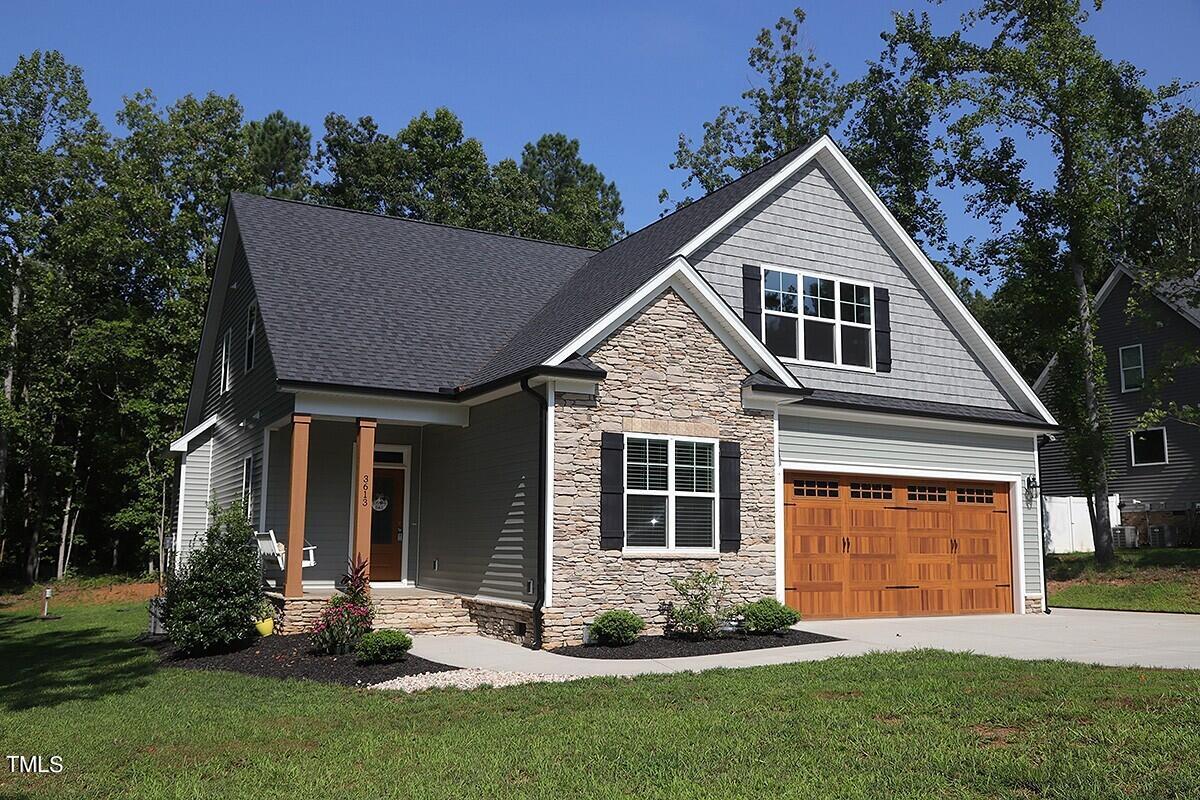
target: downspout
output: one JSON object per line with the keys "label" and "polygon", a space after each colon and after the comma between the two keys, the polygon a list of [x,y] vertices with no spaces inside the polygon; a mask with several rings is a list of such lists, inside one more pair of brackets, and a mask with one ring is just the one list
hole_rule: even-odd
{"label": "downspout", "polygon": [[545,509],[547,468],[546,459],[548,398],[529,386],[529,377],[521,379],[520,388],[534,397],[539,409],[538,484],[537,523],[538,539],[535,568],[535,598],[533,608],[533,649],[541,649],[543,636],[542,613],[545,596],[544,574],[545,554],[547,538]]}

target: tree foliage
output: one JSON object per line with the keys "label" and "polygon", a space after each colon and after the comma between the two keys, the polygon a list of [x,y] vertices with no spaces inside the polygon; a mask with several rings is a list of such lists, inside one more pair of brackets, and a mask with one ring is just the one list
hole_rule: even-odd
{"label": "tree foliage", "polygon": [[92,111],[82,72],[54,51],[22,56],[0,80],[0,315],[4,335],[0,342],[0,566],[32,582],[57,561],[58,569],[137,570],[161,562],[161,544],[168,538],[177,465],[166,448],[182,424],[228,196],[233,190],[336,204],[373,212],[600,247],[623,235],[619,193],[594,165],[581,160],[579,141],[551,133],[526,147],[521,159],[489,163],[480,141],[465,134],[462,122],[446,108],[418,115],[394,136],[380,133],[369,116],[353,122],[331,113],[316,147],[308,127],[278,111],[250,121],[235,96],[186,95],[165,106],[148,90],[128,97],[115,117],[121,133],[109,133]]}

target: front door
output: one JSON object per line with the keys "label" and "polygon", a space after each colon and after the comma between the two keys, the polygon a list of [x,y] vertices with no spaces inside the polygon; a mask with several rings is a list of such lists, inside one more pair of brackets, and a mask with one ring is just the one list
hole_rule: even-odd
{"label": "front door", "polygon": [[402,550],[404,517],[404,492],[405,472],[403,468],[377,468],[374,472],[374,486],[372,504],[370,574],[372,581],[397,581],[402,579]]}

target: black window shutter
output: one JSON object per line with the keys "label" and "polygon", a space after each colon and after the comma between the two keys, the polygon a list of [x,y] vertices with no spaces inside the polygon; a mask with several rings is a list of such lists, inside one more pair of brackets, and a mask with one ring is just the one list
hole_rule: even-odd
{"label": "black window shutter", "polygon": [[735,441],[721,441],[719,451],[719,472],[720,494],[719,500],[720,552],[737,552],[740,548],[740,444]]}
{"label": "black window shutter", "polygon": [[624,436],[619,433],[602,432],[601,437],[601,488],[600,549],[622,549],[624,542],[624,488],[623,484],[624,470]]}
{"label": "black window shutter", "polygon": [[892,361],[890,317],[890,304],[889,289],[876,287],[874,293],[876,372],[891,372]]}
{"label": "black window shutter", "polygon": [[761,289],[762,273],[758,266],[744,265],[742,281],[743,305],[743,320],[754,336],[761,341],[762,335],[761,317],[762,311],[762,293]]}

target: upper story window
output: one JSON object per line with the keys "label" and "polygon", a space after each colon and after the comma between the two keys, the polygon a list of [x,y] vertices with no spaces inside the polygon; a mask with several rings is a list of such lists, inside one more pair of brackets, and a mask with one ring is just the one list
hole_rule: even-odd
{"label": "upper story window", "polygon": [[1121,392],[1128,392],[1139,391],[1144,385],[1144,366],[1142,344],[1120,347],[1119,356],[1121,379]]}
{"label": "upper story window", "polygon": [[712,550],[716,548],[716,441],[658,436],[629,435],[625,443],[625,478],[626,548]]}
{"label": "upper story window", "polygon": [[1131,466],[1163,465],[1168,463],[1167,441],[1165,427],[1155,428],[1130,432]]}
{"label": "upper story window", "polygon": [[225,332],[222,342],[220,362],[220,372],[219,379],[218,394],[222,394],[226,392],[231,388],[232,380],[232,341],[233,331],[230,329]]}
{"label": "upper story window", "polygon": [[806,363],[832,365],[853,369],[872,370],[874,366],[873,342],[874,338],[873,291],[870,285],[805,273],[765,269],[763,284],[763,337],[768,349],[782,359]]}
{"label": "upper story window", "polygon": [[257,303],[250,303],[248,310],[246,324],[244,358],[244,372],[248,372],[252,370],[255,362],[255,340],[257,313]]}

